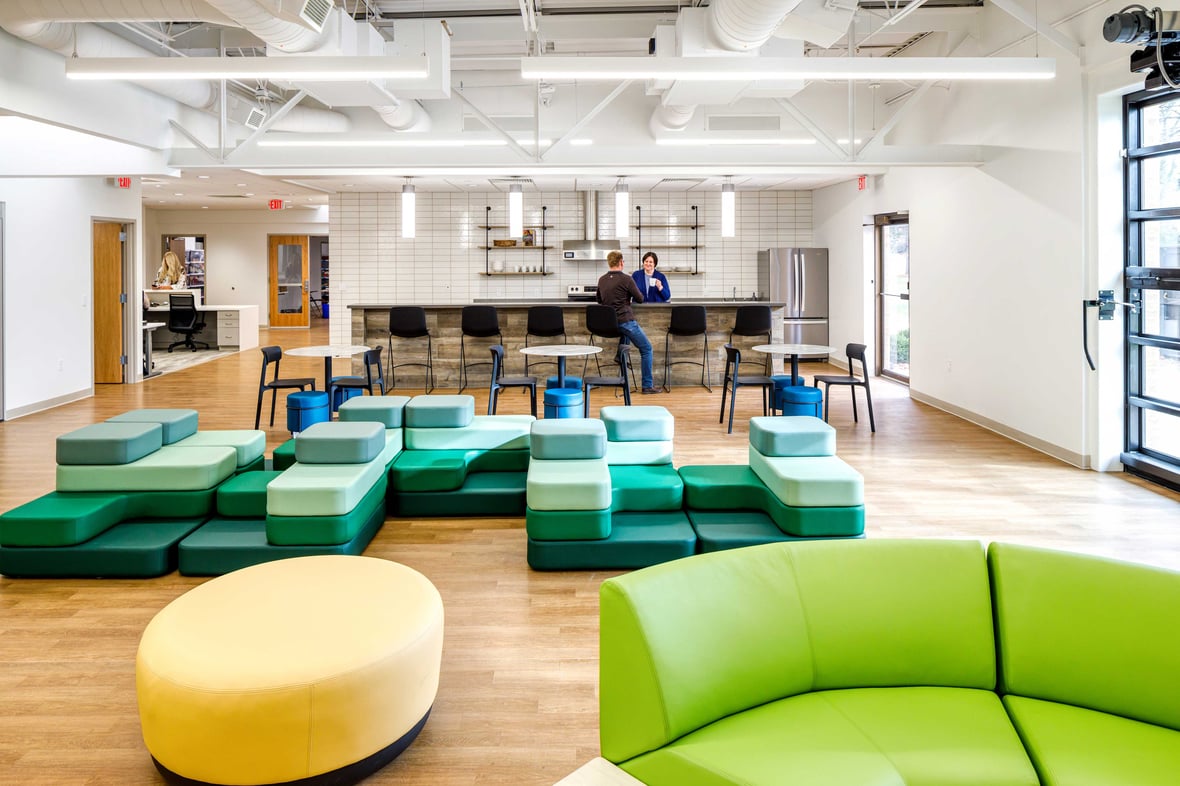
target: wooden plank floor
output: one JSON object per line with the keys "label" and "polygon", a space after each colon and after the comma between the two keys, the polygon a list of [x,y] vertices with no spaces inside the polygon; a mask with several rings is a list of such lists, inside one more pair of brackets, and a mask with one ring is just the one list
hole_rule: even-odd
{"label": "wooden plank floor", "polygon": [[[446,640],[440,690],[432,716],[420,738],[401,758],[365,783],[433,786],[553,784],[597,755],[597,589],[607,572],[543,574],[526,568],[523,522],[517,519],[435,520],[390,519],[365,553],[405,563],[425,573],[441,591],[446,609]],[[837,391],[831,420],[838,431],[838,454],[865,475],[868,537],[928,536],[994,539],[1073,549],[1180,569],[1180,496],[1124,475],[1081,471],[909,399],[905,388],[882,380],[874,382],[878,432],[852,423],[847,388]],[[155,612],[201,580],[174,575],[150,581],[0,580],[0,785],[161,784],[140,738],[134,691],[134,657],[140,634]],[[257,349],[130,386],[102,386],[95,397],[0,425],[0,511],[53,490],[54,438],[59,434],[137,406],[198,408],[203,429],[251,427],[260,362]],[[721,391],[685,386],[665,395],[638,397],[636,403],[666,405],[676,416],[676,465],[746,461],[748,430],[737,422],[732,436],[716,423]],[[328,341],[323,325],[311,330],[264,330],[262,341],[290,347]],[[284,358],[283,376],[323,376],[319,358]],[[527,398],[512,390],[501,396],[501,413],[527,413]],[[758,414],[758,392],[743,390],[738,403],[741,417]],[[286,439],[281,404],[275,427],[267,432],[270,448]],[[614,402],[609,391],[593,394],[594,404]],[[478,406],[486,406],[486,391],[473,389]],[[807,376],[824,367],[806,364]]]}

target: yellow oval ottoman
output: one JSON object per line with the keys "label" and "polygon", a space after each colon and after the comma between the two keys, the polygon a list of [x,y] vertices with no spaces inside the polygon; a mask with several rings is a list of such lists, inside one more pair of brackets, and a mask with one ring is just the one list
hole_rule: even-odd
{"label": "yellow oval ottoman", "polygon": [[167,780],[240,786],[287,783],[353,783],[383,766],[407,748],[424,725],[437,692],[443,636],[443,608],[439,592],[421,573],[398,563],[368,557],[331,555],[294,558],[259,564],[215,578],[172,601],[147,625],[137,653],[136,684],[144,741],[157,767]]}

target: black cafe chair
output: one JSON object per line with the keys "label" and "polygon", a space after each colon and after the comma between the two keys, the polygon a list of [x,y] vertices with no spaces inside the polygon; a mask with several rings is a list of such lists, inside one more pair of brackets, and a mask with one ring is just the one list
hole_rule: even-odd
{"label": "black cafe chair", "polygon": [[[312,390],[316,390],[315,378],[278,378],[279,371],[282,354],[281,348],[277,346],[267,346],[261,348],[263,359],[257,398],[255,429],[259,428],[261,411],[264,395],[269,390],[272,395],[270,417],[270,426],[274,426],[274,417],[277,391],[281,389],[298,389],[303,392],[309,386]],[[272,380],[267,380],[267,369],[272,363],[274,367]]]}
{"label": "black cafe chair", "polygon": [[[822,381],[824,385],[824,420],[827,421],[830,403],[829,387],[833,385],[842,386],[849,386],[852,399],[854,422],[858,422],[858,416],[855,389],[859,387],[864,387],[870,422],[871,432],[875,432],[875,422],[872,404],[866,358],[866,344],[848,343],[846,347],[849,375],[816,375],[814,379],[814,385],[817,389]],[[860,373],[858,377],[853,361],[860,361]]]}
{"label": "black cafe chair", "polygon": [[331,379],[328,388],[329,402],[333,402],[333,410],[339,409],[334,403],[335,389],[349,389],[366,391],[370,395],[375,395],[373,388],[377,386],[384,396],[386,391],[381,355],[385,347],[379,346],[363,352],[364,370],[364,377],[355,375],[335,377]]}
{"label": "black cafe chair", "polygon": [[[608,341],[612,340],[616,341],[621,345],[629,345],[629,340],[618,330],[618,322],[613,308],[605,305],[596,304],[586,306],[585,321],[587,330],[590,335],[590,345],[597,345],[595,339],[600,338]],[[597,354],[593,357],[596,362],[596,371],[598,375],[602,374],[601,363]],[[629,377],[634,381],[634,369],[631,365]],[[588,364],[588,357],[584,360],[583,377]],[[629,352],[625,356],[629,366],[631,362]]]}
{"label": "black cafe chair", "polygon": [[495,415],[500,391],[507,388],[526,388],[530,394],[531,413],[533,417],[537,417],[537,378],[532,376],[516,377],[503,377],[504,349],[502,345],[497,344],[490,347],[492,359],[492,372],[489,390],[488,415]]}
{"label": "black cafe chair", "polygon": [[729,394],[729,412],[728,433],[732,433],[736,393],[739,387],[746,386],[757,386],[762,388],[763,416],[768,415],[768,402],[773,393],[774,381],[767,375],[740,375],[741,352],[731,344],[724,345],[726,356],[726,365],[723,380],[723,391],[719,423],[723,422],[725,417],[725,405],[727,393]]}
{"label": "black cafe chair", "polygon": [[584,417],[590,418],[590,390],[596,387],[610,387],[621,388],[625,406],[631,406],[631,393],[628,372],[630,361],[629,353],[630,343],[620,343],[617,348],[616,361],[620,372],[619,376],[583,376]]}

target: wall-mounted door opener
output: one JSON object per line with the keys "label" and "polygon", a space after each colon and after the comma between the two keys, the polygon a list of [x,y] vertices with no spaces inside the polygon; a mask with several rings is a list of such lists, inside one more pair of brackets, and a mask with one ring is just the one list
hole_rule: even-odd
{"label": "wall-mounted door opener", "polygon": [[1097,299],[1086,299],[1082,300],[1083,340],[1083,347],[1087,361],[1091,370],[1097,370],[1088,349],[1088,331],[1087,308],[1098,307],[1098,317],[1100,321],[1113,319],[1116,306],[1120,306],[1130,309],[1132,313],[1138,311],[1137,303],[1114,301],[1114,290],[1099,290]]}

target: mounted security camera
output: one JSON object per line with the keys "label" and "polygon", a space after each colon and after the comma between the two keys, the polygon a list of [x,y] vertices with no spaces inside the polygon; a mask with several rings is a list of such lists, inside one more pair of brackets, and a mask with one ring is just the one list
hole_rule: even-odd
{"label": "mounted security camera", "polygon": [[1131,5],[1108,17],[1104,22],[1103,33],[1105,40],[1114,43],[1132,43],[1143,44],[1144,48],[1133,53],[1130,59],[1130,70],[1145,74],[1145,88],[1150,90],[1165,87],[1176,89],[1180,87],[1180,12],[1164,12],[1158,7],[1150,9],[1140,5]]}

